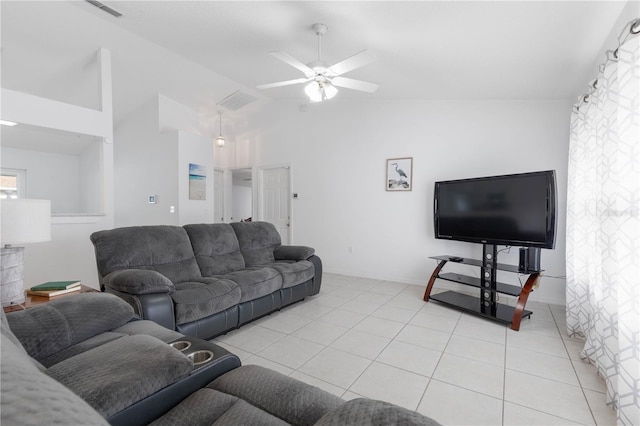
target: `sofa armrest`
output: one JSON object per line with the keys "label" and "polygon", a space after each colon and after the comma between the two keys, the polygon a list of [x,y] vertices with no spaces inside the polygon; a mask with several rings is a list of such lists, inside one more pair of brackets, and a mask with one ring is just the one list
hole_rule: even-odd
{"label": "sofa armrest", "polygon": [[102,279],[102,283],[104,286],[120,292],[138,295],[156,293],[165,293],[172,294],[175,290],[174,284],[166,277],[158,272],[152,270],[136,269],[124,269],[111,272]]}
{"label": "sofa armrest", "polygon": [[282,245],[274,248],[274,254],[275,260],[291,260],[295,261],[302,260],[306,260],[312,256],[316,252],[313,248],[305,246],[286,245]]}
{"label": "sofa armrest", "polygon": [[82,293],[49,302],[26,310],[18,311],[7,314],[7,320],[12,331],[30,356],[40,361],[69,347],[104,332],[120,327],[132,319],[134,314],[132,307],[118,297],[103,293]]}

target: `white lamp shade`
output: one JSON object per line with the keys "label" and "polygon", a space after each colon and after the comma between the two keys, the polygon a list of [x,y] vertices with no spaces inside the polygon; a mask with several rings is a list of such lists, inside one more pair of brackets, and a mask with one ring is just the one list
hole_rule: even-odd
{"label": "white lamp shade", "polygon": [[319,82],[315,81],[310,82],[305,88],[305,92],[309,97],[311,102],[321,102],[322,100],[321,86],[320,86]]}
{"label": "white lamp shade", "polygon": [[0,240],[3,245],[8,244],[13,245],[49,241],[51,238],[51,211],[50,200],[20,199],[2,199],[0,206],[0,217],[1,225]]}
{"label": "white lamp shade", "polygon": [[325,99],[328,100],[333,98],[338,92],[337,88],[330,83],[331,82],[326,82],[324,86],[324,91]]}

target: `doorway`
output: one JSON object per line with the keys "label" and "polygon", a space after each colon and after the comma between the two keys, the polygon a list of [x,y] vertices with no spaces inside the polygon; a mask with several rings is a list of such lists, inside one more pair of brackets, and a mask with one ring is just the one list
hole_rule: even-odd
{"label": "doorway", "polygon": [[231,169],[231,222],[253,221],[253,174],[251,168]]}
{"label": "doorway", "polygon": [[289,166],[262,168],[261,175],[262,188],[260,192],[260,216],[262,220],[272,223],[278,229],[283,244],[290,244],[291,239],[291,208],[290,201],[291,197],[290,186],[291,179]]}

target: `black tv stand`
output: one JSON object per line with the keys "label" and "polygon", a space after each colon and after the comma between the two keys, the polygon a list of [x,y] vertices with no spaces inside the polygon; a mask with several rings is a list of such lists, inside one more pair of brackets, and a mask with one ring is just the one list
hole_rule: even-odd
{"label": "black tv stand", "polygon": [[[524,309],[529,295],[537,285],[541,270],[520,270],[518,266],[497,263],[497,246],[489,244],[483,244],[483,260],[460,258],[446,255],[430,257],[439,261],[428,282],[423,299],[427,303],[430,299],[460,310],[511,325],[511,329],[518,331],[523,317],[530,317],[532,312]],[[473,296],[453,291],[447,291],[431,295],[432,288],[436,278],[478,288],[481,297]],[[442,268],[453,258],[457,259],[454,263],[478,266],[481,272],[480,278],[454,273],[441,273]],[[527,274],[528,278],[522,287],[501,283],[496,280],[498,270],[510,272]],[[515,307],[498,303],[498,294],[505,294],[518,298]]]}

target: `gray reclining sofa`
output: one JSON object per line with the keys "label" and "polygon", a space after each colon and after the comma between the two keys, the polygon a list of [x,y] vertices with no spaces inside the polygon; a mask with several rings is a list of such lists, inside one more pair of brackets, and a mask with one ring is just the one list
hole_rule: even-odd
{"label": "gray reclining sofa", "polygon": [[133,309],[119,298],[105,293],[89,293],[70,296],[22,311],[0,314],[0,425],[124,425],[131,426],[151,424],[158,426],[193,425],[323,425],[376,424],[437,425],[433,420],[403,408],[381,401],[358,399],[347,402],[327,392],[259,366],[241,366],[238,358],[215,344],[169,330],[149,321],[134,319]]}
{"label": "gray reclining sofa", "polygon": [[272,224],[264,222],[243,222],[228,224],[195,224],[183,226],[149,226],[127,227],[95,232],[90,237],[94,245],[101,290],[121,297],[130,304],[139,318],[151,320],[170,329],[189,335],[209,339],[319,292],[322,278],[322,262],[311,247],[282,245],[279,233]]}

